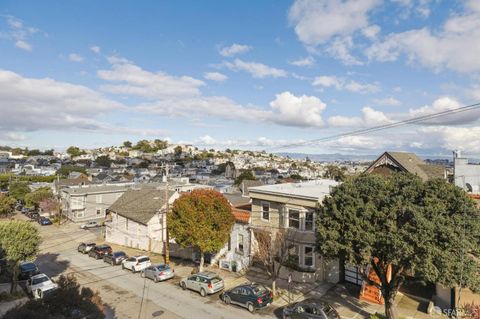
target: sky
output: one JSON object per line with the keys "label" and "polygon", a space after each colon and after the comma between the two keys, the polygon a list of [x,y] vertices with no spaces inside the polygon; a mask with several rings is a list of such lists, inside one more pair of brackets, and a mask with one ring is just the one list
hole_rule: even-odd
{"label": "sky", "polygon": [[474,156],[480,154],[480,111],[476,110],[458,115],[366,135],[342,137],[325,142],[305,143],[307,141],[413,118],[480,102],[480,1],[400,0],[188,1],[48,1],[26,1],[2,0],[0,4],[0,145],[63,149],[71,145],[92,148],[121,144],[124,140],[166,139],[174,143],[189,143],[204,148],[226,148],[313,153],[377,154],[387,150],[411,151],[421,155],[448,155],[456,148]]}

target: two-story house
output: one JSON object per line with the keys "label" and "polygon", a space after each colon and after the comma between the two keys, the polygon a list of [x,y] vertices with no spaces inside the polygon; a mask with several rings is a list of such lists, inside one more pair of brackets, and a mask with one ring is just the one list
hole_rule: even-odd
{"label": "two-story house", "polygon": [[[282,232],[285,243],[288,247],[291,269],[284,269],[279,276],[285,278],[291,273],[293,281],[309,282],[325,280],[338,283],[339,277],[339,265],[337,261],[327,263],[320,255],[315,252],[315,219],[320,218],[321,204],[324,198],[330,194],[331,188],[337,185],[337,181],[324,179],[299,183],[289,183],[252,187],[248,189],[252,201],[251,220],[252,238],[253,242],[257,232],[267,232],[273,235],[277,232]],[[255,255],[252,260],[255,264]]]}
{"label": "two-story house", "polygon": [[134,248],[160,253],[164,253],[164,244],[166,240],[166,227],[167,223],[166,218],[167,198],[170,205],[179,197],[179,193],[170,189],[167,195],[164,188],[148,186],[133,188],[124,193],[118,200],[109,207],[109,211],[111,215],[111,221],[106,223],[106,241],[112,243]]}
{"label": "two-story house", "polygon": [[61,189],[62,214],[74,222],[82,222],[94,220],[103,221],[106,216],[106,209],[112,205],[122,194],[132,187],[133,184],[124,183],[126,184],[98,185],[73,186]]}

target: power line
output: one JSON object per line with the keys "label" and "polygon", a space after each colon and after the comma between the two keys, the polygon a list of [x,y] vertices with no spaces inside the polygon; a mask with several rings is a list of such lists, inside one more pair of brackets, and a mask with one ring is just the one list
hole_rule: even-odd
{"label": "power line", "polygon": [[364,135],[370,133],[402,126],[412,124],[419,123],[438,118],[451,115],[465,112],[470,111],[476,109],[480,107],[480,103],[473,104],[454,109],[444,111],[421,116],[401,121],[390,123],[357,130],[349,132],[336,134],[320,138],[310,140],[302,142],[286,144],[270,148],[273,149],[280,149],[291,148],[308,145],[319,142],[322,142],[339,139],[339,138],[351,136]]}

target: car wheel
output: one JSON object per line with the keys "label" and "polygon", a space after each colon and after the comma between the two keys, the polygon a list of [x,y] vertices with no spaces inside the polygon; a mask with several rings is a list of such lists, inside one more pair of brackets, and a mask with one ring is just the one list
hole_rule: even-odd
{"label": "car wheel", "polygon": [[248,311],[251,313],[253,313],[255,310],[255,308],[253,304],[252,303],[248,303],[247,306]]}
{"label": "car wheel", "polygon": [[156,284],[159,280],[158,277],[155,276],[153,279],[153,280]]}
{"label": "car wheel", "polygon": [[110,261],[112,262],[110,262],[113,267],[115,264],[113,260]]}
{"label": "car wheel", "polygon": [[186,290],[186,284],[183,282],[181,282],[180,285],[183,290]]}
{"label": "car wheel", "polygon": [[131,269],[133,274],[134,272],[135,274],[136,270],[134,266],[133,265]]}
{"label": "car wheel", "polygon": [[231,301],[230,297],[228,296],[224,296],[224,302],[226,305],[230,305]]}
{"label": "car wheel", "polygon": [[124,271],[125,267],[125,266],[122,262],[122,268]]}
{"label": "car wheel", "polygon": [[145,278],[145,272],[142,271],[141,273],[141,277],[144,278]]}
{"label": "car wheel", "polygon": [[202,288],[200,291],[200,295],[203,297],[205,297],[207,294],[205,290],[205,289]]}

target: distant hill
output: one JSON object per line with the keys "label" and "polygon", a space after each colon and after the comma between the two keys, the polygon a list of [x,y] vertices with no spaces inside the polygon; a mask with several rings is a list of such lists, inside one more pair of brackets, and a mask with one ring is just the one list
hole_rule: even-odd
{"label": "distant hill", "polygon": [[[288,156],[293,159],[304,159],[308,156],[312,161],[321,162],[329,162],[340,161],[338,162],[348,161],[363,162],[372,161],[378,158],[381,154],[369,155],[365,155],[343,154],[338,153],[330,154],[313,154],[295,153],[291,153],[286,152],[282,153],[275,153],[282,156]],[[419,157],[425,160],[427,159],[434,160],[452,160],[452,156],[425,156],[419,155]],[[475,161],[473,158],[471,161]]]}

